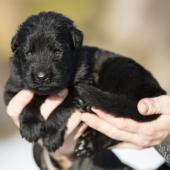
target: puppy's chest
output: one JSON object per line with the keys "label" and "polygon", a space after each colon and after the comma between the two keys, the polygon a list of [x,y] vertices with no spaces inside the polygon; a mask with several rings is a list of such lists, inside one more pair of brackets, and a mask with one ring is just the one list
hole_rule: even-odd
{"label": "puppy's chest", "polygon": [[46,95],[47,96],[35,95],[34,98],[34,105],[37,106],[41,105],[45,100],[45,98],[46,100],[48,96]]}

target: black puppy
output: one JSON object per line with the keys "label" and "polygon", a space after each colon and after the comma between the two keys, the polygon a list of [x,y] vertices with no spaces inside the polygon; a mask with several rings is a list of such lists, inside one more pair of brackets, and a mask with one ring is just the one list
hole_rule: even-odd
{"label": "black puppy", "polygon": [[[98,48],[92,47],[82,46],[83,36],[82,32],[75,27],[70,19],[60,14],[52,12],[44,12],[29,17],[19,28],[11,43],[13,54],[11,61],[11,70],[9,79],[6,84],[5,89],[5,103],[8,104],[11,98],[19,91],[24,88],[31,90],[36,94],[31,103],[26,106],[20,116],[20,131],[22,136],[31,142],[36,141],[42,137],[44,145],[49,151],[54,151],[60,147],[63,143],[66,126],[68,119],[77,107],[83,111],[91,111],[90,107],[94,106],[116,116],[123,117],[128,117],[138,121],[149,121],[157,118],[159,115],[149,116],[143,116],[138,113],[136,106],[138,101],[144,97],[158,96],[166,93],[159,85],[152,75],[141,66],[131,59]],[[94,153],[102,148],[106,148],[118,142],[111,139],[89,128],[79,140],[76,147],[75,152],[77,156],[86,156]],[[69,88],[69,94],[63,103],[53,111],[45,122],[40,113],[40,106],[48,95],[55,94],[65,88]]]}

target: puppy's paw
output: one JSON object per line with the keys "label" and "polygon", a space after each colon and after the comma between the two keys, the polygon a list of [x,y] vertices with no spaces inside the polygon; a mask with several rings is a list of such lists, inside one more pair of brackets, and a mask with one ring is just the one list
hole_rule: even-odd
{"label": "puppy's paw", "polygon": [[56,119],[52,118],[54,117],[49,117],[45,124],[46,132],[45,136],[43,138],[43,143],[45,147],[46,147],[48,151],[52,152],[56,150],[61,146],[62,146],[62,145],[64,141],[65,125],[61,125],[57,124]]}
{"label": "puppy's paw", "polygon": [[90,156],[95,153],[95,149],[94,148],[93,143],[92,143],[88,141],[84,138],[80,138],[77,143],[74,150],[74,155],[77,157],[86,157]]}
{"label": "puppy's paw", "polygon": [[75,98],[74,101],[75,107],[79,109],[81,113],[82,111],[82,113],[85,112],[93,112],[91,110],[91,106],[87,104],[84,100],[79,97]]}
{"label": "puppy's paw", "polygon": [[46,147],[48,151],[53,152],[57,150],[64,142],[64,131],[57,131],[53,129],[54,130],[50,129],[49,129],[43,139],[43,143],[45,147]]}
{"label": "puppy's paw", "polygon": [[81,100],[82,100],[84,101],[83,106],[84,104],[88,105],[92,105],[94,100],[96,100],[96,96],[99,96],[97,95],[96,94],[96,90],[98,95],[98,91],[95,87],[84,84],[80,84],[76,86],[76,89],[79,96],[81,96]]}
{"label": "puppy's paw", "polygon": [[44,122],[38,119],[33,119],[28,121],[24,123],[23,122],[20,128],[20,130],[21,136],[30,142],[35,142],[44,135],[45,131],[45,129]]}

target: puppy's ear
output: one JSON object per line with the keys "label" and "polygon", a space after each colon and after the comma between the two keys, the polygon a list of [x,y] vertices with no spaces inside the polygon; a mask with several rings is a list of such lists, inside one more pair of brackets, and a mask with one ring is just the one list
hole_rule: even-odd
{"label": "puppy's ear", "polygon": [[83,39],[83,33],[79,30],[75,28],[73,28],[72,33],[73,49],[74,47],[75,49],[80,47],[82,45]]}
{"label": "puppy's ear", "polygon": [[16,33],[12,39],[11,44],[11,48],[14,53],[17,49],[18,47],[18,45],[17,34]]}

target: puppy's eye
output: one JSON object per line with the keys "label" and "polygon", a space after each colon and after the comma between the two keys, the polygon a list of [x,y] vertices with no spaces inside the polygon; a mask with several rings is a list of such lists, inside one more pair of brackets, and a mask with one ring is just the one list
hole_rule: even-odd
{"label": "puppy's eye", "polygon": [[25,60],[30,60],[32,55],[32,52],[28,51],[29,52],[25,52]]}
{"label": "puppy's eye", "polygon": [[54,54],[55,53],[54,61],[58,61],[62,58],[63,52],[60,50],[55,50]]}

